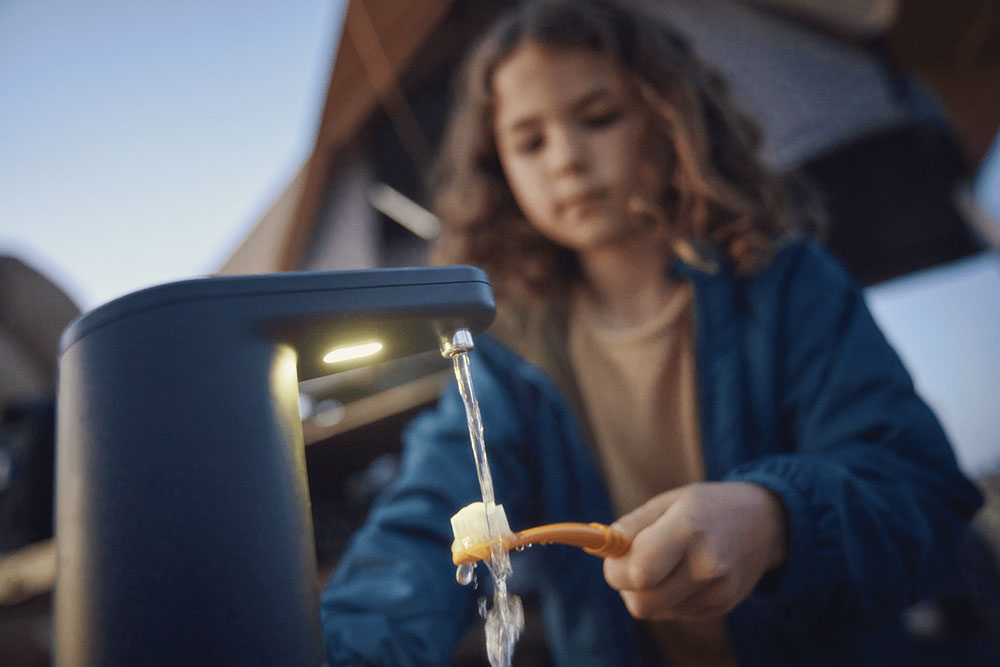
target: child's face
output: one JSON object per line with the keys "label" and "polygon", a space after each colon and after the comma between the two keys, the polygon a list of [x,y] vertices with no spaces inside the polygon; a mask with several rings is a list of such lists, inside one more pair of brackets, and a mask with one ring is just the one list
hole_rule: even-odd
{"label": "child's face", "polygon": [[629,214],[629,201],[640,195],[655,200],[655,192],[662,188],[661,174],[640,178],[646,126],[638,99],[615,62],[602,54],[577,48],[557,49],[530,43],[520,46],[494,71],[493,88],[495,99],[494,133],[499,157],[513,195],[530,224],[554,242],[581,253],[637,241],[638,235],[646,232],[640,217]]}

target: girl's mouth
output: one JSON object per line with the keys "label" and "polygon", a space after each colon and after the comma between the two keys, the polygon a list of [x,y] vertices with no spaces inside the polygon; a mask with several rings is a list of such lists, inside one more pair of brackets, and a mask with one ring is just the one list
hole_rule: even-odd
{"label": "girl's mouth", "polygon": [[556,209],[558,213],[564,213],[571,210],[578,209],[584,209],[602,202],[608,198],[608,191],[604,188],[591,188],[570,196],[561,199],[557,202]]}

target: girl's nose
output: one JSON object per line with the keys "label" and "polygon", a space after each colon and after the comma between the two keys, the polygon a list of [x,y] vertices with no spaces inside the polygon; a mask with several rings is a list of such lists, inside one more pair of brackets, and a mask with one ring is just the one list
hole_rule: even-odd
{"label": "girl's nose", "polygon": [[578,173],[586,169],[588,153],[586,143],[580,133],[568,128],[557,128],[550,136],[550,165],[554,175]]}

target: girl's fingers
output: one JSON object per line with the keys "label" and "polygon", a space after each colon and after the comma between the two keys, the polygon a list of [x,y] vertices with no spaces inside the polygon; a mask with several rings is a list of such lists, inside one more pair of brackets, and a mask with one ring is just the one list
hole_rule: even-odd
{"label": "girl's fingers", "polygon": [[695,581],[688,573],[688,568],[683,564],[660,585],[650,589],[638,591],[619,591],[631,615],[640,619],[692,619],[716,617],[725,613],[733,606],[733,601],[729,595],[729,585],[726,580],[716,580],[709,582]]}
{"label": "girl's fingers", "polygon": [[616,525],[625,533],[634,535],[630,551],[621,558],[604,560],[604,572],[607,583],[620,592],[630,611],[639,618],[711,616],[728,610],[747,596],[765,571],[784,562],[787,537],[781,504],[767,490],[752,484],[732,482],[692,484],[656,497],[619,520]]}
{"label": "girl's fingers", "polygon": [[672,492],[657,497],[620,520],[626,535],[635,530],[631,547],[624,557],[604,560],[604,576],[609,585],[620,591],[638,591],[656,588],[675,570],[684,557],[690,544],[690,527],[677,512],[671,512],[675,496]]}
{"label": "girl's fingers", "polygon": [[620,531],[628,537],[632,538],[642,530],[656,521],[676,500],[681,489],[679,488],[656,496],[634,510],[623,516],[613,523],[612,527]]}
{"label": "girl's fingers", "polygon": [[698,585],[690,578],[686,564],[686,559],[682,559],[670,574],[660,583],[652,587],[637,589],[625,589],[619,591],[632,617],[643,619],[660,618],[677,603],[690,597],[698,592]]}
{"label": "girl's fingers", "polygon": [[700,587],[690,595],[674,604],[670,610],[669,616],[660,616],[673,618],[695,620],[722,616],[735,606],[737,601],[730,594],[730,583],[726,580],[718,580],[709,585]]}

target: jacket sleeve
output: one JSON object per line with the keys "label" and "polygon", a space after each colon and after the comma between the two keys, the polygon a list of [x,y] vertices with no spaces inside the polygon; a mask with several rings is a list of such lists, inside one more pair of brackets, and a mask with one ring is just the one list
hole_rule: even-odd
{"label": "jacket sleeve", "polygon": [[960,472],[946,437],[935,416],[915,392],[906,370],[872,319],[859,288],[838,265],[817,249],[807,245],[794,259],[778,293],[784,295],[777,327],[775,380],[782,453],[754,460],[731,471],[726,479],[756,482],[773,490],[785,503],[790,531],[790,554],[784,572],[765,580],[753,597],[804,621],[817,615],[840,621],[879,621],[926,595],[950,566],[966,523],[982,501],[976,489]]}
{"label": "jacket sleeve", "polygon": [[[330,665],[422,665],[449,664],[465,629],[478,619],[475,598],[487,594],[481,584],[478,590],[457,583],[450,547],[453,538],[449,518],[466,504],[482,499],[473,458],[465,410],[454,382],[433,409],[416,418],[405,430],[401,474],[379,498],[340,560],[321,596],[321,616],[325,645]],[[519,441],[519,421],[511,417],[519,413],[508,404],[510,392],[499,385],[496,376],[483,369],[482,359],[473,357],[474,384],[482,406],[490,462],[499,499],[517,498],[517,475],[511,469],[511,444]],[[505,503],[508,516],[519,511]]]}

